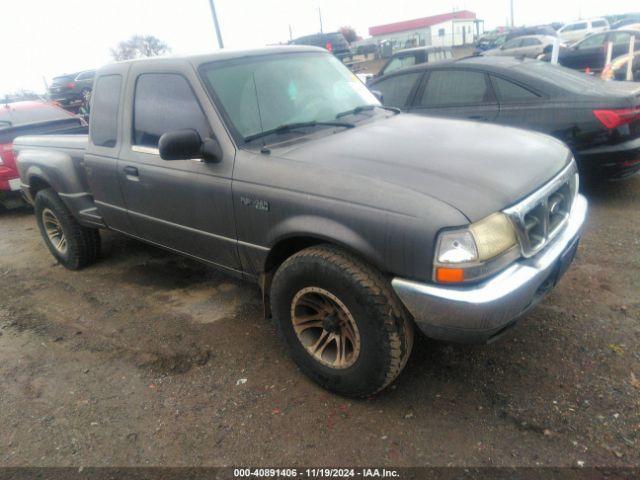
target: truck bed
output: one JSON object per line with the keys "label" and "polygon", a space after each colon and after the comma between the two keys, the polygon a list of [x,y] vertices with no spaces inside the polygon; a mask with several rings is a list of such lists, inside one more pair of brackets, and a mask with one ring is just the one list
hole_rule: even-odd
{"label": "truck bed", "polygon": [[[84,166],[84,156],[88,143],[88,134],[69,134],[67,135],[38,135],[17,137],[14,141],[13,148],[16,154],[17,164],[21,172],[25,172],[31,167],[35,167],[46,176],[41,179],[52,186],[71,211],[77,212],[80,221],[87,226],[100,227],[104,225],[91,196]],[[21,176],[23,191],[30,183],[30,178]],[[55,165],[56,175],[46,175],[53,165]],[[25,192],[29,201],[33,201],[27,188]]]}
{"label": "truck bed", "polygon": [[[27,147],[34,147],[39,148],[69,150],[86,150],[88,139],[88,134],[68,134],[48,135],[30,135],[17,137],[14,141],[14,149],[18,151],[22,148]],[[86,132],[86,127],[82,127],[84,128]]]}

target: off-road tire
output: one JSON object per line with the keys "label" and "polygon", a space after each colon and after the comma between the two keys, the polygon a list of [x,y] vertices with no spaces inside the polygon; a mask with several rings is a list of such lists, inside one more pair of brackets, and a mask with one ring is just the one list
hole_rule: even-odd
{"label": "off-road tire", "polygon": [[[35,198],[35,213],[38,226],[44,241],[51,253],[61,265],[71,270],[79,270],[95,262],[99,258],[101,244],[99,230],[80,225],[60,198],[52,189],[48,188],[38,192]],[[43,221],[43,212],[46,208],[53,213],[60,224],[66,240],[66,252],[63,254],[58,251],[47,235]]]}
{"label": "off-road tire", "polygon": [[[278,269],[273,279],[270,292],[272,314],[279,335],[287,345],[294,361],[305,374],[321,386],[336,393],[351,397],[367,397],[381,391],[395,380],[406,364],[413,346],[413,324],[391,287],[389,280],[373,267],[356,257],[334,246],[324,245],[305,249],[288,258]],[[359,354],[353,365],[343,369],[331,368],[321,363],[309,353],[296,334],[292,322],[292,303],[297,293],[310,286],[328,291],[340,300],[349,310],[357,325],[361,341]]]}

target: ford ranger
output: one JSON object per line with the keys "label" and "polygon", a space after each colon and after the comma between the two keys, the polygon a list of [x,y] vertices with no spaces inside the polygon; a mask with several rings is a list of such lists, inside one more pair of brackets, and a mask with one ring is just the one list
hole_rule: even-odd
{"label": "ford ranger", "polygon": [[415,327],[431,337],[448,341],[485,342],[496,338],[553,288],[572,261],[587,212],[587,202],[579,192],[575,161],[564,144],[546,135],[479,123],[416,116],[385,107],[333,56],[319,48],[298,46],[222,52],[202,56],[137,60],[107,65],[96,73],[88,135],[24,136],[14,141],[23,192],[34,203],[36,219],[46,246],[61,264],[75,271],[99,258],[101,229],[111,229],[195,259],[261,285],[265,308],[300,369],[323,387],[347,396],[368,396],[385,388],[400,374],[411,352]]}

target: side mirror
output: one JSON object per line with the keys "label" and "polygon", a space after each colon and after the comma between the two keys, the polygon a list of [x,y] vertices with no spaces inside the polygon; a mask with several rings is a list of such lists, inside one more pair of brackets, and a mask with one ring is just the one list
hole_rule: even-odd
{"label": "side mirror", "polygon": [[158,145],[160,156],[163,160],[169,160],[202,159],[205,161],[217,163],[222,160],[222,151],[218,142],[214,139],[207,139],[203,142],[198,132],[193,129],[184,129],[167,132],[160,137]]}
{"label": "side mirror", "polygon": [[383,95],[380,91],[376,90],[370,90],[373,95],[377,98],[380,103],[383,103]]}

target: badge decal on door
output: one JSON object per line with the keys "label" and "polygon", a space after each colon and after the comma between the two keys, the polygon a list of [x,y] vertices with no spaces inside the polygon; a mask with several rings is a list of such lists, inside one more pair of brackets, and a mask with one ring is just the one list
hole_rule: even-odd
{"label": "badge decal on door", "polygon": [[241,204],[245,206],[253,206],[256,210],[269,211],[270,209],[270,205],[268,201],[264,200],[255,200],[241,195],[240,200]]}

